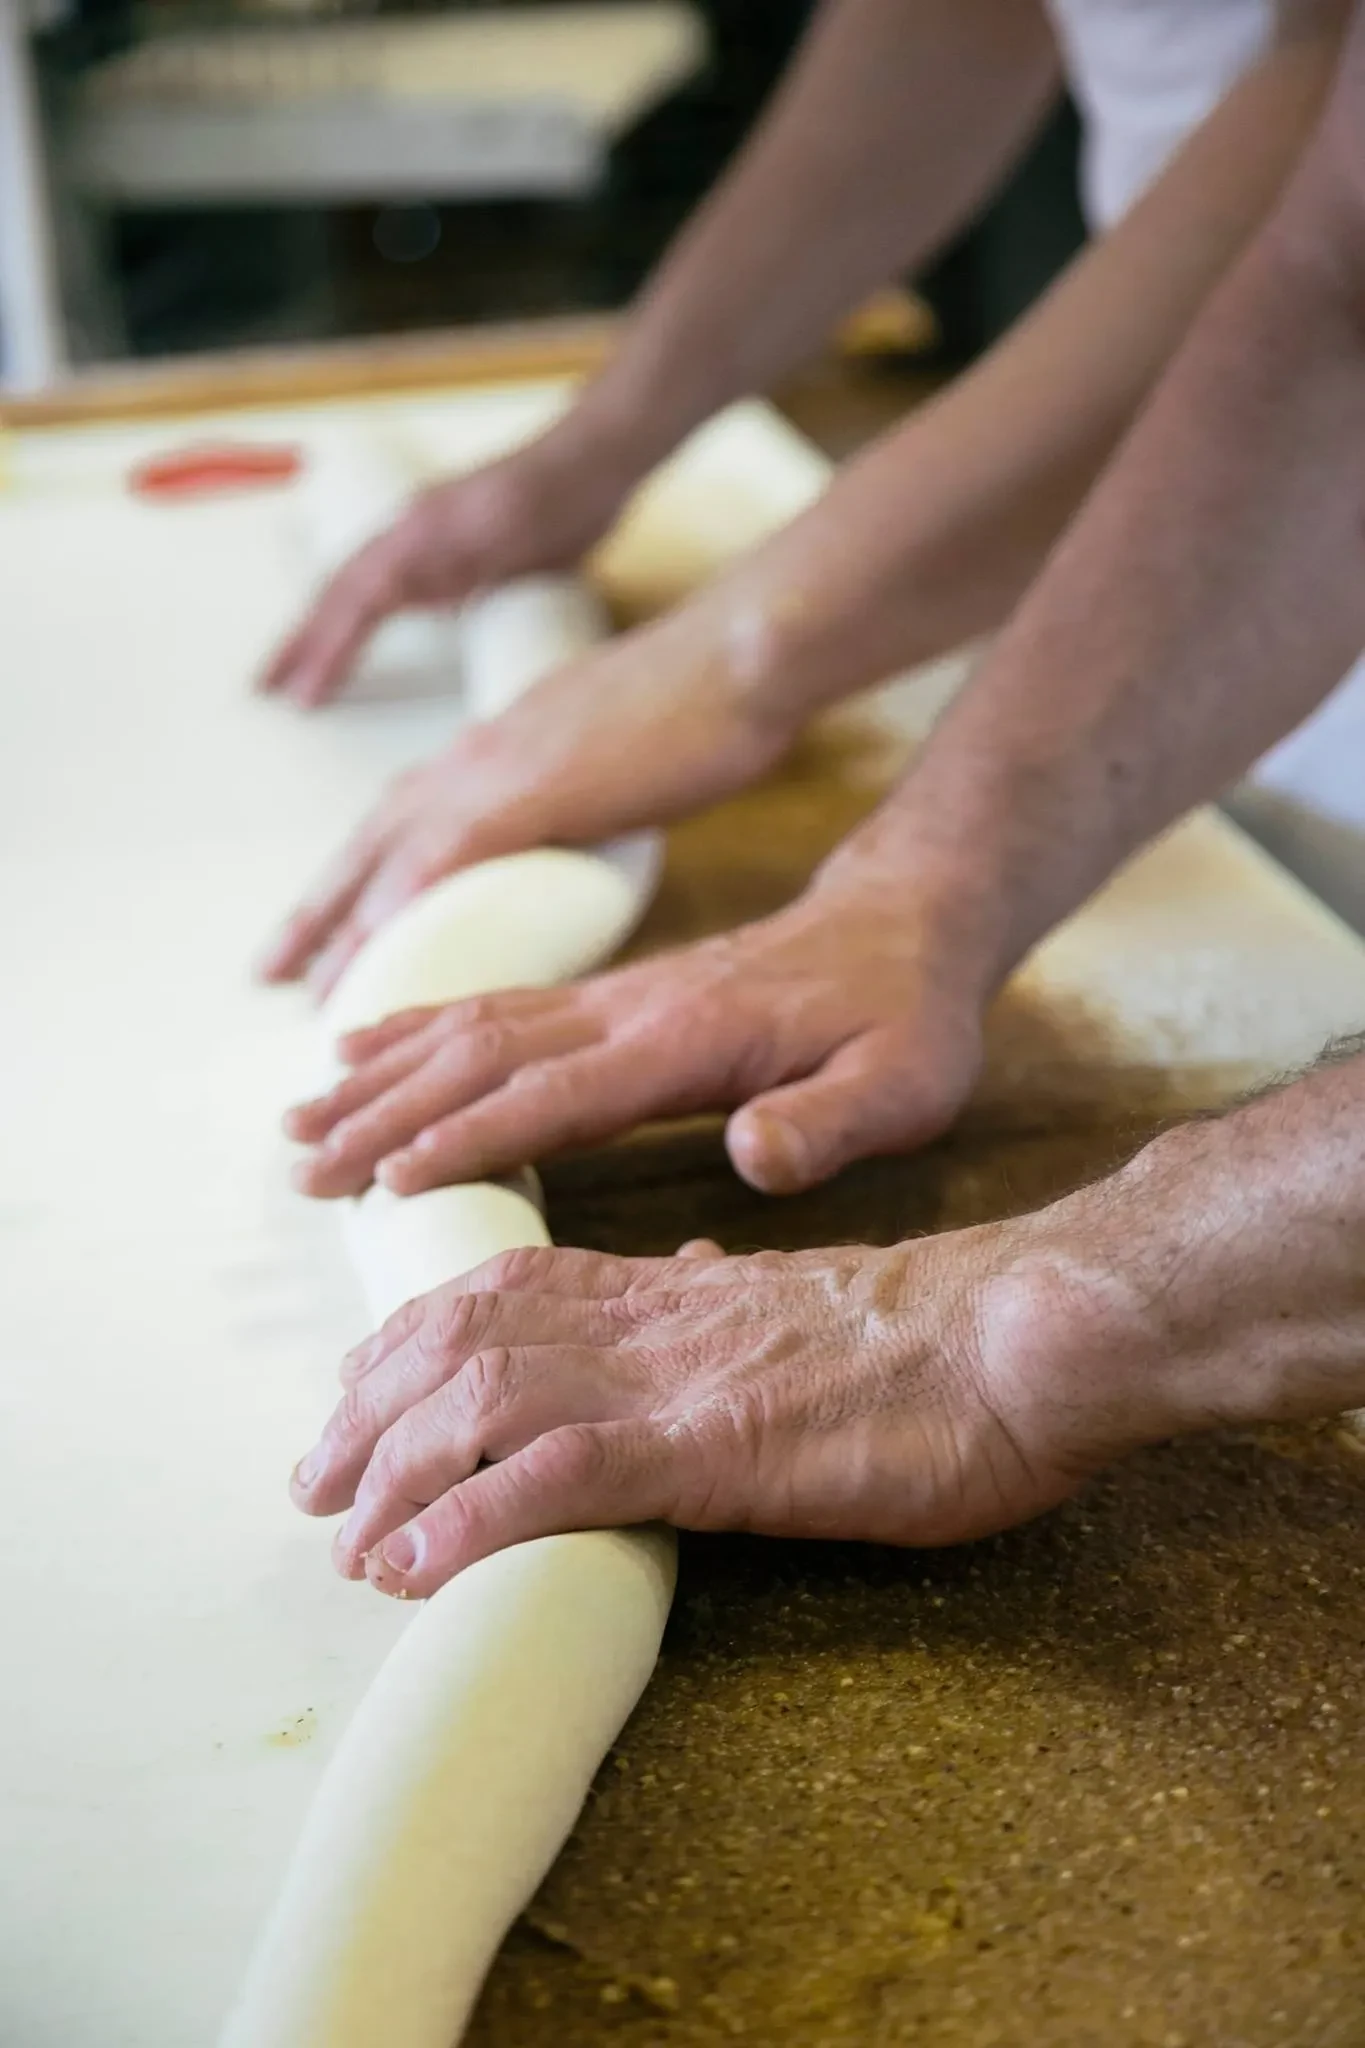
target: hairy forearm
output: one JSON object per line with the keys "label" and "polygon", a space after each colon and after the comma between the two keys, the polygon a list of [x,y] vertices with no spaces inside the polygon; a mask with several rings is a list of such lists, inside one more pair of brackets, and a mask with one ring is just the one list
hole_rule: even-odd
{"label": "hairy forearm", "polygon": [[999,626],[1025,591],[1216,283],[1269,214],[1316,121],[1332,77],[1338,38],[1331,22],[1276,49],[1238,85],[1119,228],[1079,257],[1035,310],[974,369],[847,467],[821,502],[728,578],[722,594],[736,621],[736,646],[755,662],[754,688],[794,717]]}
{"label": "hairy forearm", "polygon": [[618,354],[581,400],[577,418],[608,441],[627,441],[640,472],[673,447],[690,428],[734,397],[763,389],[821,343],[840,315],[888,277],[919,262],[973,213],[1024,145],[1056,91],[1059,71],[1050,32],[1038,0],[826,0],[784,85],[736,164],[681,235],[632,310]]}
{"label": "hairy forearm", "polygon": [[1365,640],[1365,585],[1359,572],[1365,477],[1357,452],[1365,443],[1365,186],[1351,187],[1318,139],[1277,212],[1211,302],[1158,395],[979,675],[945,717],[907,783],[867,830],[882,856],[951,874],[962,930],[972,933],[987,984],[997,981],[1052,924],[1079,904],[1125,857],[1195,803],[1214,794],[1324,696]]}
{"label": "hairy forearm", "polygon": [[[1185,1125],[1160,1138],[1114,1178],[1073,1196],[1037,1219],[1046,1284],[1073,1297],[1077,1314],[1107,1336],[1078,1371],[1111,1374],[1115,1400],[1134,1404],[1134,1436],[1168,1434],[1220,1425],[1312,1419],[1365,1405],[1365,1055],[1358,1040],[1350,1053],[1224,1117]],[[1056,1245],[1074,1246],[1074,1256],[1057,1264]]]}

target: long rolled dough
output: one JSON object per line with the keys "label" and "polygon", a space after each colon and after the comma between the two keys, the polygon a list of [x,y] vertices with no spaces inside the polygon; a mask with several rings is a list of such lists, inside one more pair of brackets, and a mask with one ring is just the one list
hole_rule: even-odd
{"label": "long rolled dough", "polygon": [[[219,2048],[450,2048],[459,2038],[496,1949],[568,1837],[594,1775],[652,1673],[671,1600],[676,1556],[672,1534],[656,1529],[567,1535],[521,1545],[468,1569],[416,1612],[348,1727],[326,1774]],[[579,972],[611,953],[644,907],[657,869],[657,843],[647,834],[602,854],[538,851],[495,862],[438,884],[377,935],[340,982],[324,1015],[327,1039],[414,1003],[444,1001],[512,983],[544,983]],[[402,1199],[376,1187],[348,1207],[347,1236],[374,1319],[504,1249],[549,1241],[531,1180],[448,1188]],[[540,669],[562,652],[552,595],[538,583],[529,623],[508,593],[497,596],[508,637],[485,631],[475,645],[486,705],[508,702],[507,678],[497,673],[498,646],[508,645],[521,688],[537,673],[527,648],[541,647]],[[582,618],[572,590],[558,613]]]}

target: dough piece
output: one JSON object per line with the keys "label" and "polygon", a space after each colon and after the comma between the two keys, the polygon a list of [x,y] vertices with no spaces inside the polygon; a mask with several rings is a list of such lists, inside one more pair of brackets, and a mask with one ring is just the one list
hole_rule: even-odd
{"label": "dough piece", "polygon": [[[386,1660],[329,1764],[220,2048],[453,2048],[506,1931],[534,1893],[570,1833],[598,1768],[641,1694],[657,1659],[675,1579],[676,1543],[670,1531],[581,1532],[520,1545],[474,1565],[425,1603]],[[402,1302],[507,1247],[549,1241],[536,1203],[510,1184],[476,1184],[401,1199],[376,1188],[350,1207],[348,1229],[372,1314],[380,1320]]]}
{"label": "dough piece", "polygon": [[[672,1597],[677,1545],[668,1530],[575,1533],[517,1546],[469,1568],[418,1611],[365,1697],[329,1766],[220,2048],[453,2048],[501,1940],[546,1873],[571,1829],[596,1771],[652,1673]],[[511,984],[549,983],[597,964],[621,942],[647,900],[658,865],[658,835],[641,835],[601,854],[542,850],[495,861],[434,886],[373,938],[333,992],[324,1016],[326,1039],[414,1004],[444,1001]],[[374,1319],[508,1247],[548,1241],[531,1175],[400,1198],[378,1187],[346,1207],[349,1243]],[[542,656],[554,635],[537,631]]]}
{"label": "dough piece", "polygon": [[[397,438],[353,425],[340,432],[318,435],[312,442],[308,464],[295,496],[291,526],[303,589],[313,596],[356,550],[391,525],[409,503],[421,480],[417,465],[407,457]],[[346,689],[347,701],[368,702],[454,695],[460,685],[463,633],[460,615],[453,609],[400,612],[382,622],[360,656]]]}
{"label": "dough piece", "polygon": [[610,625],[600,598],[577,577],[526,577],[487,593],[467,604],[462,615],[466,703],[477,719],[490,719],[507,707],[550,668],[572,659],[606,637]]}
{"label": "dough piece", "polygon": [[674,1588],[674,1543],[667,1531],[653,1530],[556,1536],[506,1550],[461,1574],[417,1612],[359,1707],[318,1791],[285,1885],[220,2048],[450,2048],[458,2041],[500,1941],[547,1871],[576,1820],[597,1769],[651,1675]]}
{"label": "dough piece", "polygon": [[[343,1204],[343,1224],[347,1245],[375,1328],[405,1302],[442,1284],[458,1271],[468,1272],[505,1249],[550,1242],[542,1213],[539,1182],[528,1169],[513,1181],[436,1188],[418,1196],[401,1197],[376,1184],[357,1200]],[[462,1265],[451,1267],[453,1248]]]}
{"label": "dough piece", "polygon": [[611,956],[637,922],[652,879],[653,864],[646,856],[655,835],[642,835],[606,855],[573,849],[537,848],[462,870],[433,885],[371,938],[341,978],[325,1009],[324,1029],[331,1039],[409,1007],[452,1001],[498,988],[543,986],[574,977]]}

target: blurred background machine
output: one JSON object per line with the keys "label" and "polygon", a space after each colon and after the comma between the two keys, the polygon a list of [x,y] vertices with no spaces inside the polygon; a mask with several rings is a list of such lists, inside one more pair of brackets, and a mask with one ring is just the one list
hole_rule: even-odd
{"label": "blurred background machine", "polygon": [[[377,0],[0,0],[0,378],[11,389],[41,386],[69,364],[608,310],[622,306],[749,130],[809,20],[811,0],[461,0],[438,8]],[[900,322],[884,347],[922,352],[932,331],[944,356],[963,361],[1001,330],[1079,244],[1073,115],[1063,107],[998,205],[917,284],[937,320]]]}

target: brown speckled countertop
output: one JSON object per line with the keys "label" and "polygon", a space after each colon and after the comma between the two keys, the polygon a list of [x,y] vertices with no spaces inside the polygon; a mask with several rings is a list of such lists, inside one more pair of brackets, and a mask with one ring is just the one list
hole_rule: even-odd
{"label": "brown speckled countertop", "polygon": [[685,1544],[680,1598],[660,1672],[606,1771],[572,1844],[495,1968],[470,2039],[479,2048],[571,2048],[610,2039],[652,2048],[704,2048],[733,2039],[790,2044],[934,2042],[936,2048],[1106,2048],[1134,2042],[1161,2048],[1347,2048],[1365,2037],[1365,1461],[1327,1437],[1272,1444],[1241,1438],[1154,1451],[1094,1486],[1083,1499],[1022,1533],[934,1555],[713,1540]]}

